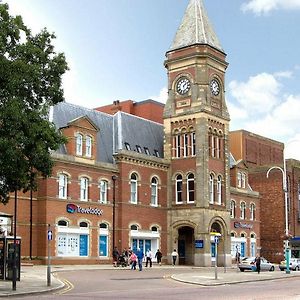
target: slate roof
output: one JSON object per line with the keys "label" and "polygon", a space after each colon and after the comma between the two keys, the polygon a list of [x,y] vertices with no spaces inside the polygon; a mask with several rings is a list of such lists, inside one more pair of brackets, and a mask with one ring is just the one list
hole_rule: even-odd
{"label": "slate roof", "polygon": [[212,25],[208,17],[202,0],[190,0],[190,1],[183,18],[181,24],[178,29],[172,44],[170,50],[173,50],[192,45],[197,44],[207,44],[223,52],[224,52],[216,34],[215,33]]}
{"label": "slate roof", "polygon": [[[136,145],[140,146],[144,155],[145,153],[144,147],[149,149],[150,155],[154,156],[157,149],[159,157],[163,158],[163,138],[164,134],[163,125],[161,124],[119,111],[114,116],[91,109],[86,108],[65,102],[62,102],[53,107],[51,118],[57,129],[67,126],[70,121],[80,117],[87,116],[99,129],[97,136],[97,161],[109,163],[113,163],[113,153],[117,152],[120,148],[126,150],[125,143],[130,144],[132,151],[136,151]],[[61,147],[57,152],[62,154],[66,154],[65,147]]]}

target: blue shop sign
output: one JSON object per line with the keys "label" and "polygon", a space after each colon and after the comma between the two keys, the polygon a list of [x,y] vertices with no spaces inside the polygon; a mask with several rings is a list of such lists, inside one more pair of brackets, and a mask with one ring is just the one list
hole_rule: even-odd
{"label": "blue shop sign", "polygon": [[204,246],[204,241],[202,240],[195,240],[195,248],[203,248]]}

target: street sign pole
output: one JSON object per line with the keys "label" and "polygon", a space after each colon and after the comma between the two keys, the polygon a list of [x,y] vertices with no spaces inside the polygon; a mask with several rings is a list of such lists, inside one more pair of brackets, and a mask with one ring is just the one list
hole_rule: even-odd
{"label": "street sign pole", "polygon": [[50,224],[48,224],[47,238],[48,240],[48,258],[47,275],[47,286],[51,286],[51,264],[50,259],[51,261],[50,256],[50,242],[52,239],[52,232],[50,228]]}
{"label": "street sign pole", "polygon": [[214,237],[215,247],[215,280],[219,279],[218,278],[217,269],[218,269],[217,265],[218,255],[218,236],[216,236]]}

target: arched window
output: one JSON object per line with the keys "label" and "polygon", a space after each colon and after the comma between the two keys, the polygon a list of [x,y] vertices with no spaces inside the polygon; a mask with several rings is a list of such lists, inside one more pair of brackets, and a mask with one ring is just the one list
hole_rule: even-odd
{"label": "arched window", "polygon": [[92,138],[90,136],[86,136],[86,155],[87,157],[91,157],[92,155]]}
{"label": "arched window", "polygon": [[247,174],[243,173],[241,175],[241,186],[242,188],[246,188],[246,175]]}
{"label": "arched window", "polygon": [[109,235],[108,229],[108,225],[105,223],[101,223],[99,226],[99,245],[98,249],[99,253],[99,256],[106,257],[108,256],[108,233]]}
{"label": "arched window", "polygon": [[238,172],[237,177],[237,185],[240,189],[242,186],[242,176],[241,172]]}
{"label": "arched window", "polygon": [[191,155],[194,156],[196,155],[196,137],[195,132],[192,132],[191,135],[191,151],[192,151]]}
{"label": "arched window", "polygon": [[242,232],[240,236],[244,238],[247,236],[243,233]]}
{"label": "arched window", "polygon": [[195,189],[194,174],[189,174],[187,178],[187,202],[190,203],[194,203],[195,197]]}
{"label": "arched window", "polygon": [[211,156],[214,157],[215,157],[215,152],[216,154],[215,149],[215,137],[212,133],[211,138]]}
{"label": "arched window", "polygon": [[82,150],[83,136],[79,133],[77,133],[76,138],[76,155],[82,155]]}
{"label": "arched window", "polygon": [[102,203],[107,203],[107,196],[108,182],[105,180],[101,180],[100,183],[99,187],[100,189],[100,198],[99,202]]}
{"label": "arched window", "polygon": [[187,133],[185,133],[183,137],[184,139],[184,144],[183,148],[184,152],[183,156],[186,157],[189,155],[189,134]]}
{"label": "arched window", "polygon": [[101,223],[99,226],[99,228],[104,229],[108,229],[108,225],[105,223]]}
{"label": "arched window", "polygon": [[134,173],[132,174],[131,175],[130,183],[131,187],[131,195],[130,202],[134,204],[137,204],[137,175]]}
{"label": "arched window", "polygon": [[88,201],[88,193],[89,179],[85,177],[81,177],[83,178],[80,178],[80,200],[83,201]]}
{"label": "arched window", "polygon": [[236,207],[236,204],[234,200],[231,200],[230,205],[230,216],[231,218],[235,218],[236,216],[236,209],[235,211]]}
{"label": "arched window", "polygon": [[181,157],[181,135],[179,134],[175,136],[176,140],[176,156],[177,158]]}
{"label": "arched window", "polygon": [[79,226],[82,227],[87,228],[88,227],[88,223],[86,222],[80,222]]}
{"label": "arched window", "polygon": [[245,202],[241,202],[240,207],[240,218],[244,220],[246,216],[246,204]]}
{"label": "arched window", "polygon": [[182,174],[181,176],[180,174],[176,176],[176,203],[178,204],[182,203],[183,199],[182,201],[182,187],[183,183],[182,178]]}
{"label": "arched window", "polygon": [[67,199],[67,187],[68,179],[67,175],[63,174],[59,174],[59,192],[58,190],[59,198],[62,199]]}
{"label": "arched window", "polygon": [[158,231],[158,228],[156,226],[152,226],[154,227],[151,227],[151,231],[156,232]]}
{"label": "arched window", "polygon": [[221,205],[222,203],[222,177],[219,175],[217,179],[217,204]]}
{"label": "arched window", "polygon": [[235,237],[235,233],[233,232],[232,231],[230,235],[232,236],[230,237]]}
{"label": "arched window", "polygon": [[156,177],[153,177],[151,181],[151,205],[153,206],[157,206],[158,204],[158,181]]}
{"label": "arched window", "polygon": [[131,225],[130,229],[133,230],[138,230],[138,226],[136,225]]}
{"label": "arched window", "polygon": [[68,226],[68,222],[64,220],[59,220],[57,224],[59,225],[57,226]]}
{"label": "arched window", "polygon": [[255,204],[251,203],[250,206],[250,220],[255,220]]}
{"label": "arched window", "polygon": [[210,204],[213,204],[214,202],[214,175],[212,174],[210,174],[209,183],[209,200]]}

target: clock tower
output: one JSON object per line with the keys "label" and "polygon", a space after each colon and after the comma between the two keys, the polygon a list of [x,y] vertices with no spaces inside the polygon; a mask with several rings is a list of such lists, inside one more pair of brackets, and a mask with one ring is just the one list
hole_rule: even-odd
{"label": "clock tower", "polygon": [[[227,66],[226,56],[209,20],[202,0],[190,0],[181,24],[178,29],[171,47],[166,54],[165,66],[168,72],[168,98],[164,111],[164,119],[165,137],[164,150],[165,158],[170,161],[168,204],[168,225],[170,229],[168,244],[168,251],[178,250],[180,264],[193,264],[199,266],[211,266],[215,262],[216,248],[219,254],[217,260],[218,265],[231,265],[230,244],[230,220],[229,209],[230,197],[228,136],[229,132],[229,115],[225,100],[225,74]],[[214,236],[218,236],[219,244],[215,243]]]}

